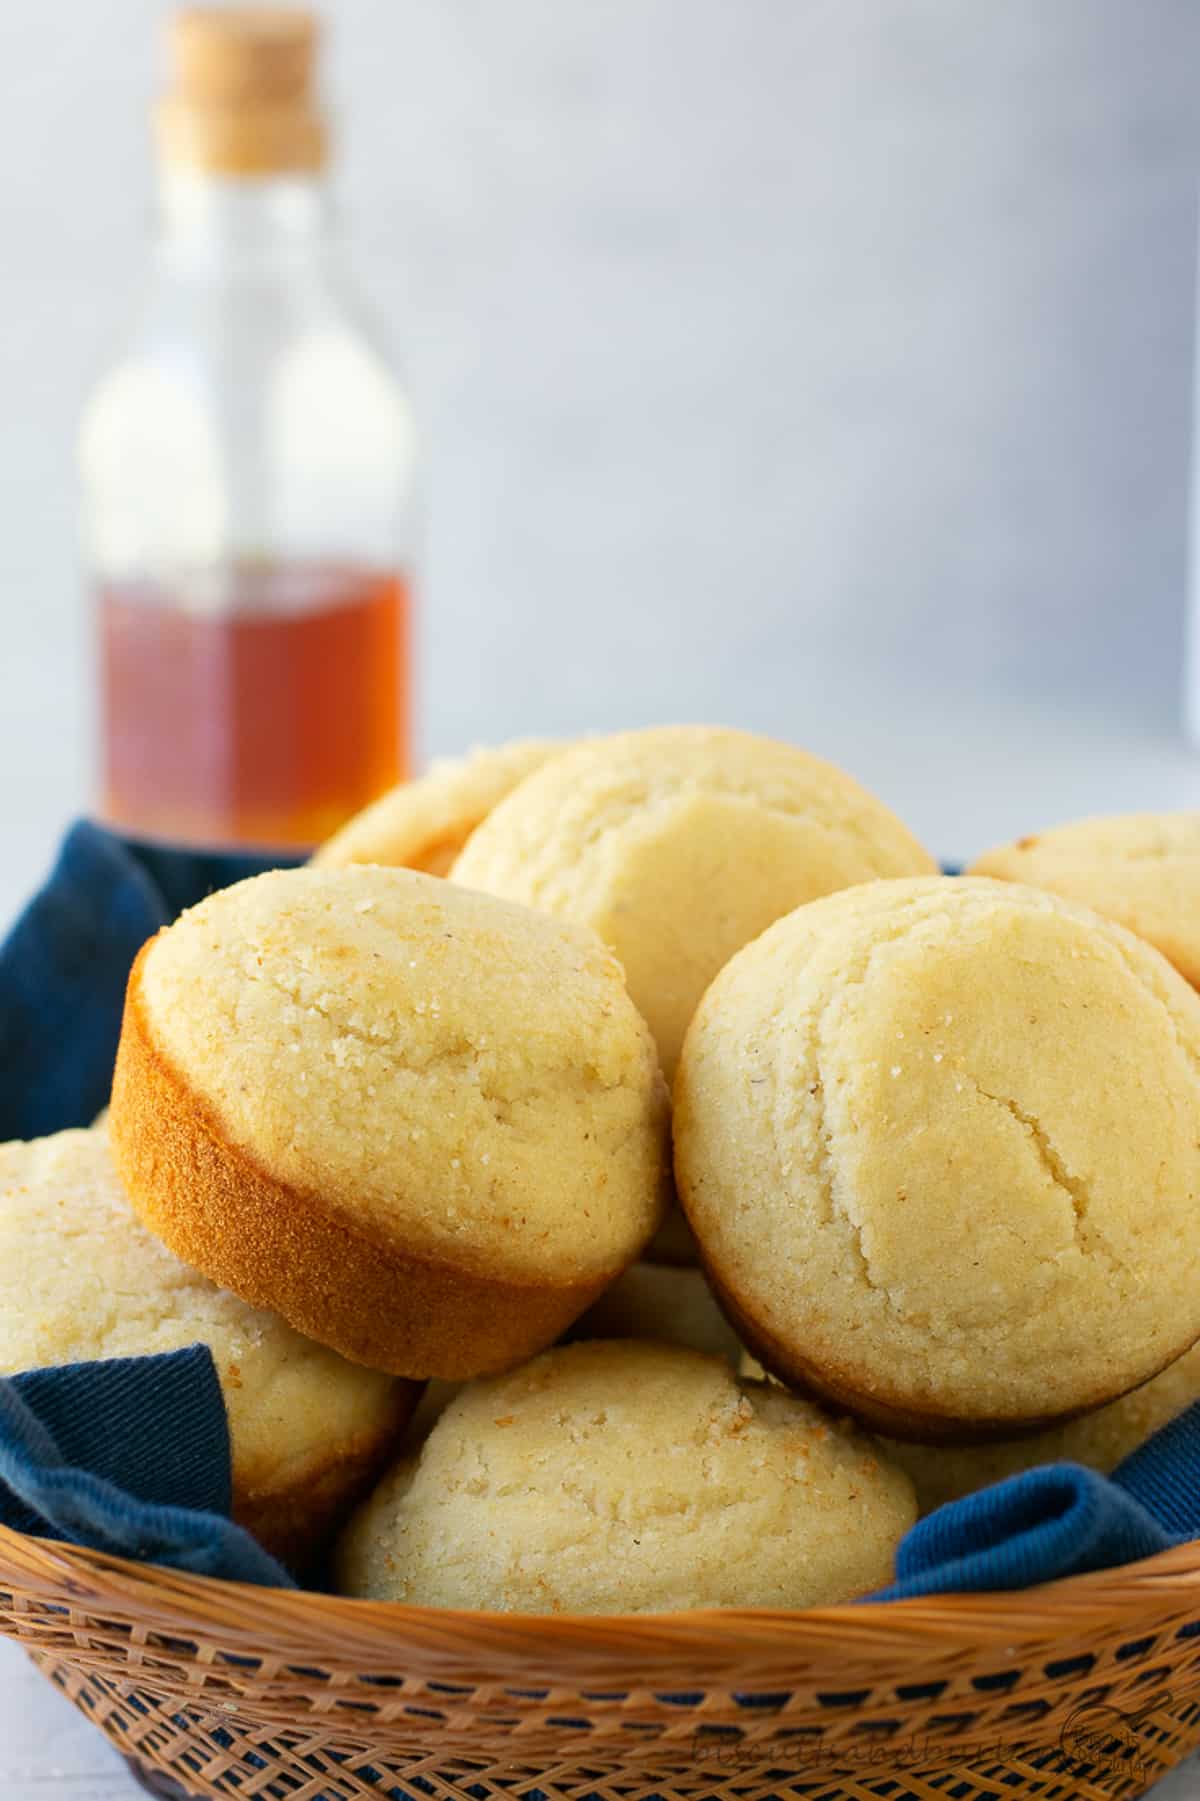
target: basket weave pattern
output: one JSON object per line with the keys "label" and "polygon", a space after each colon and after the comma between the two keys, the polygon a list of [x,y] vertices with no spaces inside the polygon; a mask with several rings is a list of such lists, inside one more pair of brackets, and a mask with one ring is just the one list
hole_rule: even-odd
{"label": "basket weave pattern", "polygon": [[575,1798],[755,1801],[767,1796],[999,1801],[1012,1794],[1058,1798],[1138,1795],[1200,1742],[1200,1543],[1141,1563],[1016,1594],[953,1597],[792,1613],[749,1611],[624,1618],[531,1618],[412,1608],[221,1584],[0,1531],[0,1625],[121,1750],[197,1795],[253,1801],[352,1801],[429,1796],[481,1801],[538,1792]]}

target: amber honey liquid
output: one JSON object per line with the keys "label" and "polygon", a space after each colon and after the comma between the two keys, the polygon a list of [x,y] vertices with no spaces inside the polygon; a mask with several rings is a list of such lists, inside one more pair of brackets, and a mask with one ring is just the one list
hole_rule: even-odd
{"label": "amber honey liquid", "polygon": [[110,822],[131,832],[201,845],[237,844],[302,850],[317,844],[355,811],[406,774],[409,617],[408,589],[397,573],[322,565],[236,570],[222,588],[219,607],[148,584],[107,585],[99,593],[104,813]]}

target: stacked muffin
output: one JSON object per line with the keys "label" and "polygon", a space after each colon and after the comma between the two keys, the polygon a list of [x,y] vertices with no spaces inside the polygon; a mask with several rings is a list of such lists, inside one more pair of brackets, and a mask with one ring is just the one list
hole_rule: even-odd
{"label": "stacked muffin", "polygon": [[[1153,944],[1071,898],[1011,880],[947,880],[893,814],[839,771],[796,749],[732,731],[672,727],[559,747],[528,743],[445,767],[379,803],[300,871],[276,872],[211,897],[149,943],[132,972],[112,1099],[109,1205],[189,1298],[177,1343],[208,1334],[210,1315],[272,1323],[274,1360],[313,1370],[314,1390],[346,1370],[395,1403],[431,1384],[400,1458],[345,1532],[335,1565],[346,1592],[431,1605],[588,1611],[833,1603],[887,1582],[897,1542],[924,1504],[1054,1451],[1109,1462],[1200,1387],[1193,1346],[1200,1337],[1200,998]],[[349,1473],[339,1509],[395,1424],[371,1438],[358,1416],[359,1461],[328,1437],[324,1467]],[[37,1149],[12,1147],[41,1209],[53,1187]],[[173,1303],[164,1302],[120,1348],[154,1348]],[[773,1380],[738,1373],[742,1343]],[[60,1354],[26,1331],[27,1361]]]}
{"label": "stacked muffin", "polygon": [[173,1351],[203,1342],[212,1352],[229,1419],[234,1516],[283,1562],[302,1570],[394,1454],[420,1393],[419,1386],[354,1364],[292,1330],[281,1318],[248,1305],[179,1261],[140,1223],[117,1177],[105,1127],[101,1125],[25,1143],[0,1144],[0,1369],[5,1375],[36,1367]]}

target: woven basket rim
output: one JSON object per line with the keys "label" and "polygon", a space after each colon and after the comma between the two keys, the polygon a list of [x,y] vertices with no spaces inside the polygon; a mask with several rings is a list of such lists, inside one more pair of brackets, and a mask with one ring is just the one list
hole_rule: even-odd
{"label": "woven basket rim", "polygon": [[953,1654],[1079,1640],[1099,1628],[1129,1628],[1131,1638],[1155,1623],[1200,1616],[1200,1539],[1176,1546],[1149,1559],[1017,1591],[953,1594],[805,1610],[723,1609],[652,1615],[531,1615],[433,1608],[333,1596],[314,1591],[271,1589],[182,1573],[0,1528],[0,1587],[95,1618],[120,1619],[165,1637],[218,1641],[231,1652],[253,1657],[262,1645],[296,1663],[320,1663],[323,1648],[370,1671],[414,1668],[484,1680],[554,1675],[556,1680],[585,1681],[635,1667],[646,1679],[743,1667],[748,1673],[831,1657],[856,1667],[885,1663],[894,1669]]}

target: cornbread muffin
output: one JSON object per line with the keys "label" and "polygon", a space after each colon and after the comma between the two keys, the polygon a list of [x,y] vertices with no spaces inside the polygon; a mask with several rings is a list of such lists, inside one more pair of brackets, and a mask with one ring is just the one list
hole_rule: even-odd
{"label": "cornbread muffin", "polygon": [[356,1366],[302,1337],[272,1314],[255,1310],[177,1261],[138,1221],[117,1179],[106,1135],[96,1128],[0,1145],[0,1373],[7,1375],[35,1367],[167,1352],[204,1342],[212,1351],[229,1416],[235,1517],[283,1560],[299,1564],[375,1477],[402,1432],[420,1391],[417,1387]]}
{"label": "cornbread muffin", "polygon": [[500,1370],[554,1340],[638,1254],[662,1219],[666,1189],[667,1098],[649,1034],[625,992],[619,966],[594,937],[522,908],[409,871],[359,866],[275,871],[214,894],[148,943],[131,972],[109,1125],[119,1170],[142,1220],[193,1267],[351,1359],[404,1376],[457,1378]]}
{"label": "cornbread muffin", "polygon": [[1085,819],[993,849],[978,859],[971,873],[1030,884],[1088,905],[1155,945],[1193,986],[1200,986],[1200,812],[1130,815]]}
{"label": "cornbread muffin", "polygon": [[701,1269],[673,1267],[642,1261],[632,1266],[589,1309],[572,1329],[572,1338],[661,1340],[725,1358],[736,1368],[743,1349],[716,1301]]}
{"label": "cornbread muffin", "polygon": [[406,867],[444,877],[475,828],[518,783],[563,748],[557,743],[526,739],[498,747],[476,749],[464,758],[436,761],[421,778],[398,785],[355,816],[315,852],[314,862],[331,867],[362,863]]}
{"label": "cornbread muffin", "polygon": [[712,1280],[743,1340],[783,1379],[829,1397],[893,1436],[948,1440],[1015,1435],[1100,1406],[1160,1371],[1200,1338],[1200,998],[1152,947],[1082,907],[1018,884],[933,878],[871,884],[800,908],[735,957],[706,994],[689,1033],[676,1084],[675,1136],[678,1188]]}
{"label": "cornbread muffin", "polygon": [[651,1026],[669,1078],[693,1011],[709,982],[732,954],[782,914],[820,895],[874,878],[933,872],[935,864],[896,817],[842,771],[800,750],[737,730],[670,726],[576,744],[527,779],[480,825],[451,872],[456,882],[516,900],[593,928],[623,962],[631,996]]}
{"label": "cornbread muffin", "polygon": [[337,1550],[339,1585],[350,1595],[418,1604],[535,1613],[622,1613],[733,1606],[798,1608],[841,1601],[885,1584],[892,1576],[895,1547],[917,1514],[911,1483],[861,1438],[829,1421],[818,1409],[772,1386],[740,1383],[724,1361],[671,1345],[608,1341],[560,1346],[508,1376],[472,1384],[447,1408],[418,1453],[400,1463],[353,1519]]}
{"label": "cornbread muffin", "polygon": [[1200,1397],[1200,1349],[1198,1345],[1148,1383],[1095,1412],[1054,1429],[1025,1438],[972,1446],[933,1446],[883,1440],[885,1451],[913,1479],[922,1513],[1038,1465],[1069,1460],[1107,1474],[1156,1432]]}

